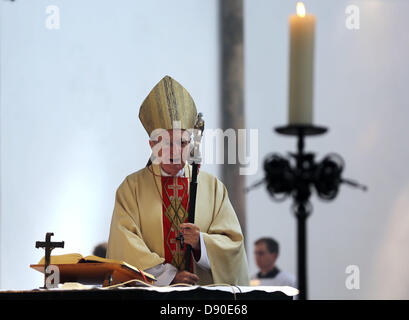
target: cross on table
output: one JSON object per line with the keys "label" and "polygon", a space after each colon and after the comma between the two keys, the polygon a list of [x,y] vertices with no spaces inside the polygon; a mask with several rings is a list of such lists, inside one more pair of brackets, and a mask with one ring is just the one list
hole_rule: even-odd
{"label": "cross on table", "polygon": [[44,284],[44,289],[46,286],[46,280],[50,274],[47,272],[50,261],[51,251],[55,248],[64,248],[64,241],[60,242],[52,242],[51,240],[51,236],[55,235],[49,231],[46,235],[45,242],[37,241],[35,245],[36,248],[44,248],[45,250],[45,256],[44,273],[45,277]]}

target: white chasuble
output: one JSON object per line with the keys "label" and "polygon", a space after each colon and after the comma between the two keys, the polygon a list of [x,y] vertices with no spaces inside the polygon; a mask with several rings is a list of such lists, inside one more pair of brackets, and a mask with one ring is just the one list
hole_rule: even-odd
{"label": "white chasuble", "polygon": [[[177,240],[180,224],[187,221],[189,179],[191,175],[191,166],[187,164],[185,168],[185,178],[179,177],[162,177],[160,166],[153,164],[127,176],[117,190],[108,243],[107,258],[124,261],[141,269],[145,270],[163,263],[170,263],[182,271],[184,264],[184,251]],[[248,266],[241,229],[233,208],[228,198],[227,191],[222,182],[212,175],[199,169],[195,219],[194,224],[200,228],[210,266],[209,270],[192,263],[201,285],[215,283],[237,285],[249,285]]]}

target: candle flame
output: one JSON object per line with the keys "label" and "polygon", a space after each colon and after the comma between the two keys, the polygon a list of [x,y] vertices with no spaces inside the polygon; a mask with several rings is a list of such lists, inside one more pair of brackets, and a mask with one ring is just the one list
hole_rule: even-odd
{"label": "candle flame", "polygon": [[306,10],[304,4],[302,2],[298,2],[296,5],[296,11],[298,16],[300,17],[304,17],[306,14]]}

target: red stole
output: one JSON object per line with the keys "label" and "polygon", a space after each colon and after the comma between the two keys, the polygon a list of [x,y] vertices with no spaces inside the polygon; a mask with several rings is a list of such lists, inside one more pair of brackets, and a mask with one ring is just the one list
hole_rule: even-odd
{"label": "red stole", "polygon": [[[189,183],[189,179],[184,177],[171,177],[161,176],[162,188],[162,196],[163,200],[162,204],[163,216],[163,234],[164,242],[165,262],[174,265],[179,270],[185,270],[185,257],[186,243],[183,249],[181,248],[180,241],[176,239],[180,234],[180,224],[188,222]],[[191,268],[190,272],[193,272],[193,261],[191,261]]]}

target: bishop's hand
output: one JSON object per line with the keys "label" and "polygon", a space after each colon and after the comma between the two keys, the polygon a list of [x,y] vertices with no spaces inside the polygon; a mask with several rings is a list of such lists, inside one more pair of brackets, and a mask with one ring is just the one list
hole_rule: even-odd
{"label": "bishop's hand", "polygon": [[179,271],[175,276],[171,284],[175,284],[182,283],[194,285],[198,282],[199,279],[197,275],[193,273],[191,273],[187,271]]}
{"label": "bishop's hand", "polygon": [[197,225],[190,223],[184,223],[180,225],[180,230],[183,235],[185,245],[186,244],[187,244],[191,245],[194,250],[200,250],[200,229]]}

